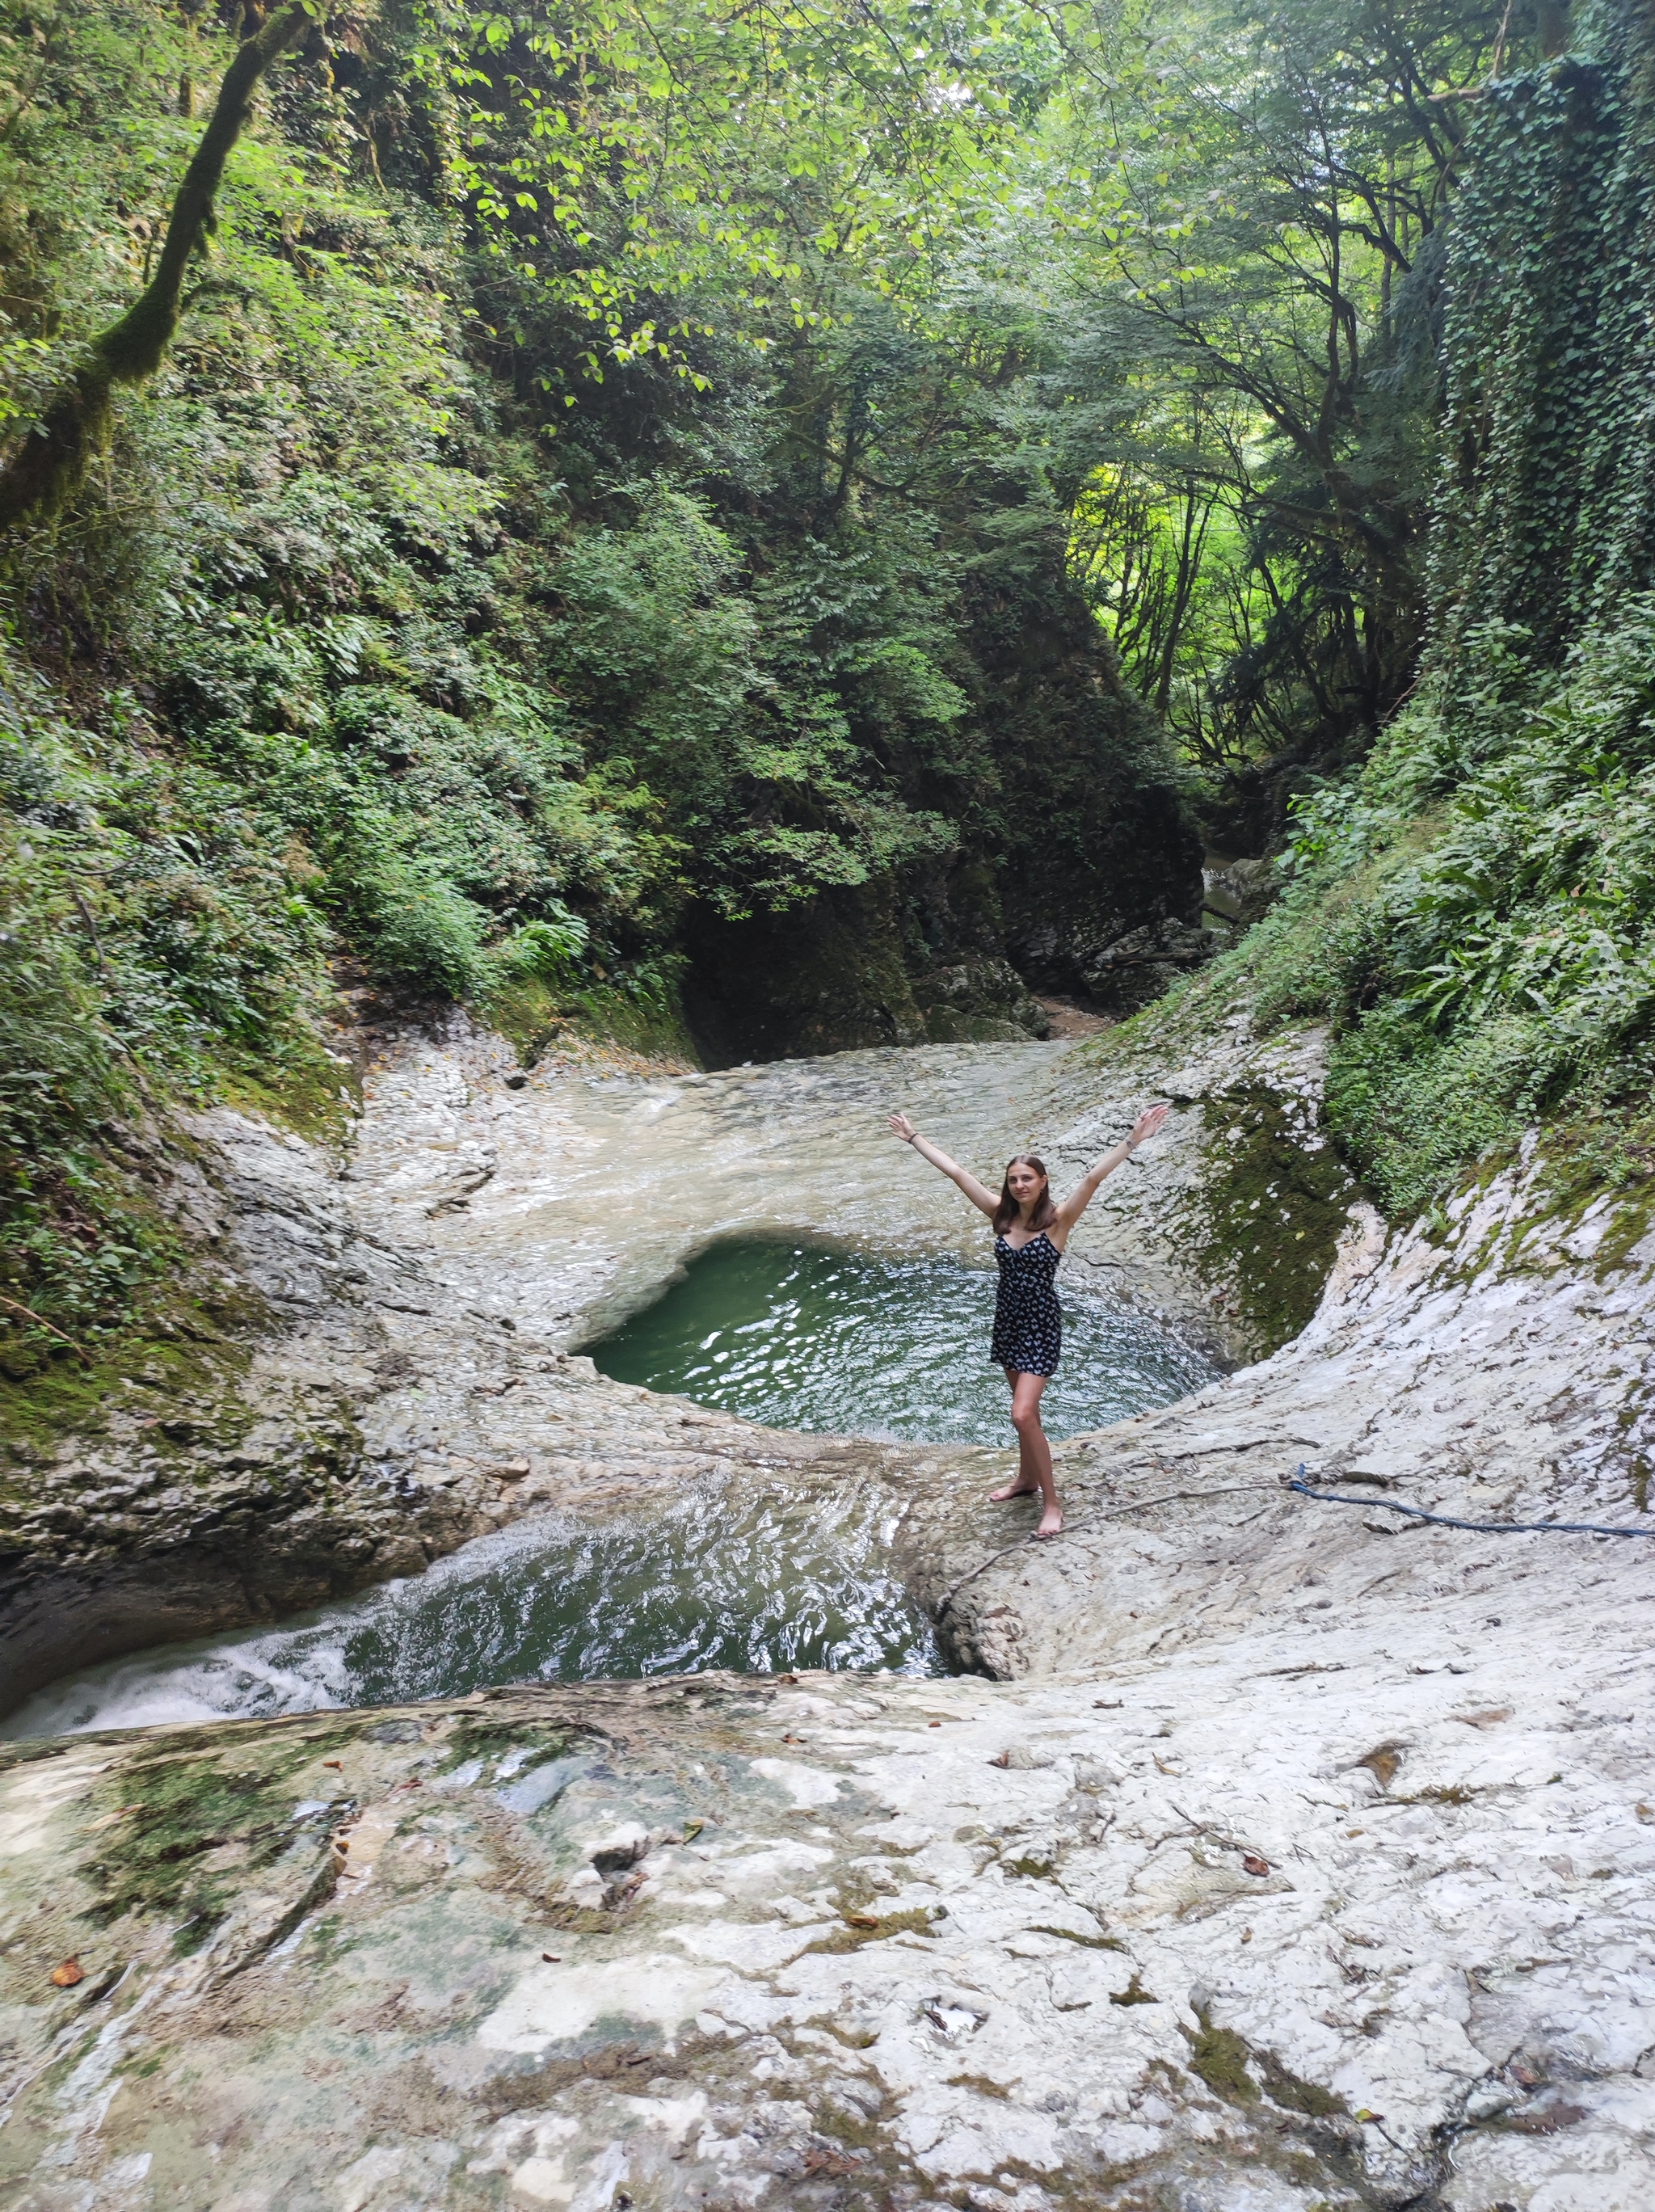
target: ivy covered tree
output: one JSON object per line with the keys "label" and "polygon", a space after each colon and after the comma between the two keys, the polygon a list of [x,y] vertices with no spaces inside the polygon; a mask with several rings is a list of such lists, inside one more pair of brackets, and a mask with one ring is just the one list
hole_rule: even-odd
{"label": "ivy covered tree", "polygon": [[[1572,27],[1580,44],[1539,69],[1513,72],[1481,87],[1474,106],[1475,137],[1454,237],[1443,333],[1447,373],[1445,483],[1433,568],[1445,638],[1454,640],[1492,622],[1520,625],[1555,661],[1586,624],[1604,623],[1655,581],[1655,401],[1646,325],[1655,280],[1655,102],[1649,94],[1655,45],[1639,10],[1595,0]],[[1554,13],[1545,23],[1549,42],[1561,44],[1566,23]]]}

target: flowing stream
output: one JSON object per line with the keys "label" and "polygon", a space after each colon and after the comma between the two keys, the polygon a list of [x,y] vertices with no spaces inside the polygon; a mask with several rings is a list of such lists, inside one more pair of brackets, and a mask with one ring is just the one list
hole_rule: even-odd
{"label": "flowing stream", "polygon": [[529,1679],[570,1682],[720,1668],[761,1674],[803,1667],[942,1672],[929,1628],[885,1562],[892,1529],[866,1492],[732,1490],[710,1480],[605,1524],[555,1512],[535,1516],[469,1544],[416,1577],[389,1583],[283,1625],[167,1647],[115,1662],[41,1692],[7,1721],[3,1734],[21,1736],[415,1700]]}

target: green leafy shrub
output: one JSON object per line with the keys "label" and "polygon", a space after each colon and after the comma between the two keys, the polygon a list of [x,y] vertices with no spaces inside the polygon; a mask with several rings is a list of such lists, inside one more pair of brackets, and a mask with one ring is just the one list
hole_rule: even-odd
{"label": "green leafy shrub", "polygon": [[962,716],[967,702],[931,657],[947,636],[943,624],[923,635],[895,580],[895,563],[852,534],[792,546],[784,571],[749,586],[739,546],[701,501],[660,483],[632,487],[629,526],[585,532],[562,552],[552,577],[559,609],[543,626],[549,664],[595,750],[664,805],[694,890],[721,916],[738,919],[757,908],[781,913],[829,887],[853,886],[955,848],[958,831],[935,811],[912,806],[891,772],[890,751]]}
{"label": "green leafy shrub", "polygon": [[1264,1028],[1303,1017],[1331,1018],[1337,1030],[1327,1101],[1331,1121],[1388,1207],[1402,1215],[1419,1210],[1484,1151],[1508,1144],[1537,1117],[1641,1097],[1655,1073],[1655,597],[1631,598],[1613,625],[1588,629],[1558,668],[1536,655],[1521,630],[1501,622],[1465,635],[1448,675],[1431,677],[1359,773],[1299,801],[1281,900],[1241,946],[1196,988],[1207,1002],[1242,983]]}
{"label": "green leafy shrub", "polygon": [[542,916],[521,925],[500,945],[495,957],[500,971],[510,980],[526,976],[553,982],[567,981],[573,973],[576,962],[587,948],[590,933],[585,922],[564,909],[553,916]]}

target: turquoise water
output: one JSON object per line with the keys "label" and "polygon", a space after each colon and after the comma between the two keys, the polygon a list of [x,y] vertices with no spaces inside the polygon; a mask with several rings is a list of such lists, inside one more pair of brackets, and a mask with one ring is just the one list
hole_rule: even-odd
{"label": "turquoise water", "polygon": [[[603,1373],[783,1428],[923,1441],[1009,1443],[1009,1386],[989,1360],[996,1275],[944,1258],[888,1259],[781,1239],[742,1239],[712,1247],[656,1303],[588,1351]],[[1219,1370],[1157,1322],[1090,1294],[1066,1290],[1058,1273],[1065,1322],[1063,1359],[1042,1400],[1043,1425],[1055,1438],[1096,1428],[1174,1401],[1210,1381]]]}

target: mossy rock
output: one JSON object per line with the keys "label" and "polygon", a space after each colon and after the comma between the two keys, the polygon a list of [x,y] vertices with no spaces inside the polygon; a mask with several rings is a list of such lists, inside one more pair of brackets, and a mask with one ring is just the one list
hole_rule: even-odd
{"label": "mossy rock", "polygon": [[1290,1341],[1308,1322],[1319,1304],[1351,1205],[1363,1195],[1330,1140],[1301,1127],[1303,1109],[1264,1084],[1234,1086],[1207,1097],[1202,1109],[1207,1141],[1205,1173],[1182,1210],[1182,1225],[1191,1239],[1197,1267],[1261,1357]]}
{"label": "mossy rock", "polygon": [[1248,2070],[1249,2045],[1235,2030],[1213,2027],[1206,2014],[1198,2011],[1199,2032],[1191,2041],[1191,2063],[1192,2070],[1216,2094],[1232,2105],[1246,2106],[1258,2103],[1262,2093]]}
{"label": "mossy rock", "polygon": [[925,1030],[929,1042],[941,1043],[985,1042],[1029,1042],[1034,1033],[1015,1022],[991,1017],[961,1013],[950,1007],[934,1007],[925,1014]]}
{"label": "mossy rock", "polygon": [[1207,2011],[1197,2008],[1198,2032],[1191,2038],[1191,2069],[1224,2101],[1242,2107],[1257,2105],[1265,2097],[1277,2106],[1314,2120],[1349,2117],[1349,2106],[1339,2094],[1291,2072],[1272,2051],[1253,2049],[1235,2029],[1214,2026]]}

